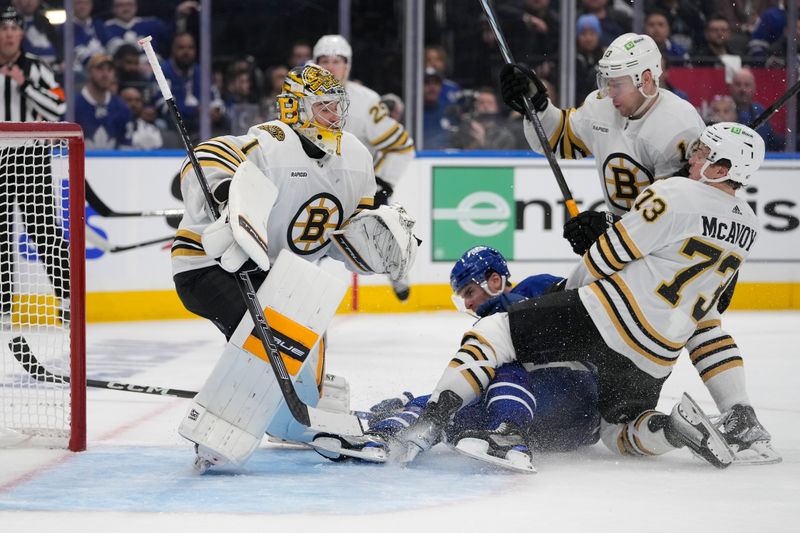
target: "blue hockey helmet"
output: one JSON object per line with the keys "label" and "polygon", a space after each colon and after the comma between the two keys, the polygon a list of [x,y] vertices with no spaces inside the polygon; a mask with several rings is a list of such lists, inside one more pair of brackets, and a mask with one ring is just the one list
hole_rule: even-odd
{"label": "blue hockey helmet", "polygon": [[510,275],[506,260],[500,252],[490,247],[484,246],[478,246],[467,250],[451,269],[450,282],[452,290],[457,293],[473,281],[482,287],[492,272],[496,272],[507,281]]}

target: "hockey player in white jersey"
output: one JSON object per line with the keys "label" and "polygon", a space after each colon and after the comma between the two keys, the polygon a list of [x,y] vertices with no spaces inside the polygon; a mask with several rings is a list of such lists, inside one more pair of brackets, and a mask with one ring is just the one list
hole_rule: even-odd
{"label": "hockey player in white jersey", "polygon": [[[643,189],[655,180],[676,175],[686,161],[689,147],[704,129],[703,121],[692,105],[657,85],[661,71],[661,55],[656,44],[648,35],[623,34],[613,41],[598,63],[598,90],[589,95],[578,109],[560,109],[551,103],[541,82],[529,69],[516,65],[506,65],[501,74],[502,96],[509,106],[522,113],[522,98],[529,98],[550,140],[550,147],[558,158],[575,159],[593,155],[609,213],[585,211],[565,223],[564,234],[577,254],[582,256],[588,248],[607,228],[615,218],[629,211]],[[699,328],[686,345],[693,363],[721,413],[730,441],[743,449],[757,443],[770,456],[777,454],[769,448],[770,435],[758,421],[747,394],[742,357],[735,343],[716,320],[711,327]],[[532,150],[541,151],[541,146],[529,121],[525,120],[525,133]],[[707,346],[716,346],[710,354]]]}
{"label": "hockey player in white jersey", "polygon": [[[375,198],[376,205],[386,204],[407,167],[414,158],[414,141],[402,125],[389,115],[389,111],[376,92],[359,83],[348,81],[352,65],[352,47],[342,35],[324,35],[318,40],[313,49],[313,61],[332,72],[345,88],[350,102],[349,116],[343,130],[353,134],[365,145],[372,155],[377,187]],[[404,301],[409,297],[408,279],[392,281],[392,286],[399,300]]]}
{"label": "hockey player in white jersey", "polygon": [[437,439],[442,426],[458,409],[472,401],[489,383],[491,371],[507,362],[540,363],[579,359],[596,365],[599,376],[599,408],[602,419],[601,438],[611,450],[622,455],[656,456],[684,446],[720,468],[731,465],[735,454],[720,432],[686,394],[669,415],[655,411],[662,384],[669,375],[683,346],[695,332],[719,320],[715,301],[750,254],[758,233],[758,220],[749,205],[734,193],[764,161],[764,141],[751,129],[735,123],[721,123],[706,128],[690,158],[690,178],[676,177],[654,182],[635,199],[632,210],[611,226],[590,248],[568,278],[567,289],[512,305],[507,313],[498,313],[481,320],[462,338],[462,349],[446,368],[418,422],[403,432],[392,446],[394,455],[408,461]]}
{"label": "hockey player in white jersey", "polygon": [[[221,215],[215,222],[208,214],[205,197],[189,160],[181,166],[181,188],[186,209],[172,247],[173,276],[178,294],[187,309],[212,321],[233,344],[237,343],[238,326],[247,322],[246,305],[236,281],[236,273],[247,268],[256,289],[263,283],[280,253],[287,251],[312,263],[326,255],[344,262],[349,270],[363,274],[380,273],[397,280],[408,274],[418,243],[410,234],[413,222],[398,205],[374,209],[375,182],[371,154],[355,136],[341,130],[347,118],[348,98],[341,84],[326,70],[314,64],[293,68],[286,76],[282,93],[276,98],[280,119],[253,126],[245,135],[217,137],[199,144],[194,151]],[[324,358],[320,332],[312,332],[306,324],[298,323],[287,328],[310,339],[305,346],[314,353],[302,353],[300,359],[290,362],[289,374],[300,376],[294,386],[305,403],[315,405],[323,388]],[[304,428],[297,428],[284,404],[280,416],[264,415],[271,435],[299,441]],[[182,427],[197,423],[199,408],[192,408]],[[296,355],[282,344],[280,350],[285,360]],[[237,345],[238,352],[256,353],[246,345]],[[197,396],[215,399],[205,388]],[[342,379],[326,378],[326,384],[341,383]],[[247,452],[231,460],[244,461]],[[191,428],[180,433],[189,438]],[[313,311],[314,302],[308,301],[307,306]],[[257,338],[247,339],[259,346]],[[292,280],[302,286],[303,280]]]}

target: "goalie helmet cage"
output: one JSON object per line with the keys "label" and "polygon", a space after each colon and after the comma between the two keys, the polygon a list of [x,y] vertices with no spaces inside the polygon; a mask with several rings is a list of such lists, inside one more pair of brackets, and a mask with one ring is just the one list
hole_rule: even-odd
{"label": "goalie helmet cage", "polygon": [[[77,124],[61,122],[0,122],[0,274],[0,303],[2,307],[0,335],[0,446],[23,445],[66,447],[75,452],[86,449],[85,303],[85,249],[84,142],[82,130]],[[15,357],[11,340],[23,336],[38,361],[55,373],[69,376],[68,383],[29,374]]]}

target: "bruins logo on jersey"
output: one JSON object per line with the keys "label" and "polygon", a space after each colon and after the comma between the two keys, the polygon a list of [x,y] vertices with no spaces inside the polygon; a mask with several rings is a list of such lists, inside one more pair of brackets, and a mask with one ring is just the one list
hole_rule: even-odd
{"label": "bruins logo on jersey", "polygon": [[311,255],[330,243],[328,236],[329,232],[338,229],[342,222],[342,207],[340,201],[330,193],[319,193],[311,198],[301,207],[293,218],[288,228],[287,242],[294,253],[301,255]]}
{"label": "bruins logo on jersey", "polygon": [[653,175],[649,170],[626,154],[617,152],[609,155],[603,165],[604,181],[610,203],[617,208],[628,211],[643,188],[653,183]]}
{"label": "bruins logo on jersey", "polygon": [[277,141],[283,141],[285,138],[285,134],[283,130],[279,127],[274,125],[267,124],[263,124],[258,126],[258,128],[265,131],[274,137]]}

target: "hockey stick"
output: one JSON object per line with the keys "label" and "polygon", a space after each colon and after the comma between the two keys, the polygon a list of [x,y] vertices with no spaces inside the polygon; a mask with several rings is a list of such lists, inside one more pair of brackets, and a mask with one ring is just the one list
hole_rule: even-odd
{"label": "hockey stick", "polygon": [[748,124],[749,128],[756,129],[768,120],[776,112],[780,109],[780,107],[800,90],[800,80],[799,80],[791,87],[768,108],[765,110],[757,117]]}
{"label": "hockey stick", "polygon": [[[543,151],[560,189],[571,218],[579,215],[579,210],[550,146],[547,135],[537,114],[532,108],[531,102],[526,98],[522,98],[526,117],[532,124]],[[514,61],[493,10],[488,0],[480,0],[484,11],[497,41],[506,64],[513,65]]]}
{"label": "hockey stick", "polygon": [[[301,424],[310,428],[349,435],[363,435],[363,429],[359,419],[353,415],[328,412],[308,406],[299,398],[280,354],[258,298],[247,271],[242,271],[237,274],[237,282],[254,325],[254,329],[262,344],[285,401],[293,417]],[[148,36],[138,41],[145,53],[183,142],[189,159],[205,198],[209,215],[212,220],[217,220],[220,214],[194,150],[184,123],[180,115],[169,86],[165,78],[151,43],[152,37]]]}
{"label": "hockey stick", "polygon": [[163,216],[169,218],[177,217],[178,219],[183,216],[184,209],[180,208],[173,208],[169,209],[129,212],[119,212],[112,209],[104,202],[100,198],[93,190],[87,181],[85,183],[85,194],[87,203],[96,211],[98,215],[108,218],[127,217],[158,217]]}
{"label": "hockey stick", "polygon": [[174,239],[174,234],[159,238],[138,243],[121,246],[114,245],[108,240],[90,226],[87,225],[85,234],[87,243],[95,246],[105,252],[110,253],[115,253],[166,242]]}
{"label": "hockey stick", "polygon": [[[17,336],[10,341],[8,345],[12,353],[26,371],[37,380],[48,383],[66,384],[70,381],[69,377],[52,373],[41,364],[33,353],[25,338],[21,336]],[[87,378],[86,383],[89,387],[165,396],[175,396],[183,398],[192,398],[198,393],[194,391],[138,385],[113,381],[107,381]]]}

